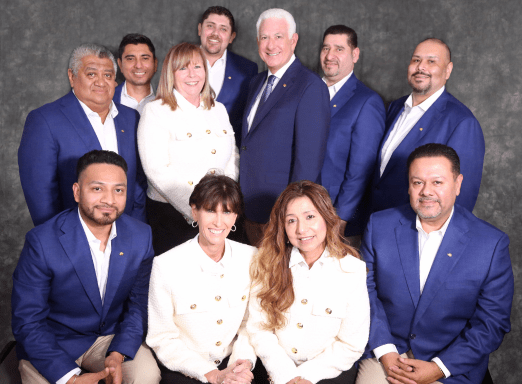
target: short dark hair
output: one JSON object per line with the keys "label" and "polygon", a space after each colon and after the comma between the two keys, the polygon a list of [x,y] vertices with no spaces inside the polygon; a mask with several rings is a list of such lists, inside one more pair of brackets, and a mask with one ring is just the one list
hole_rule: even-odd
{"label": "short dark hair", "polygon": [[353,49],[357,48],[358,46],[357,33],[351,28],[344,25],[333,25],[328,28],[324,33],[323,38],[323,42],[327,35],[333,34],[334,35],[344,34],[347,35],[348,45]]}
{"label": "short dark hair", "polygon": [[81,174],[89,165],[96,164],[109,164],[119,166],[127,175],[128,168],[127,164],[124,158],[118,154],[112,151],[102,150],[93,150],[86,153],[78,160],[76,170],[77,180],[79,180]]}
{"label": "short dark hair", "polygon": [[446,49],[448,53],[449,58],[449,62],[451,62],[451,51],[449,47],[442,39],[434,37],[429,37],[418,43],[420,44],[424,42],[432,40],[444,46]]}
{"label": "short dark hair", "polygon": [[195,187],[190,197],[189,202],[190,206],[195,205],[196,209],[207,209],[216,210],[218,205],[221,204],[223,211],[229,210],[239,215],[243,214],[243,206],[244,208],[243,198],[239,184],[228,176],[220,175],[206,174]]}
{"label": "short dark hair", "polygon": [[435,143],[429,143],[416,148],[409,156],[407,160],[407,168],[409,172],[409,170],[413,161],[419,158],[430,157],[444,157],[449,160],[452,166],[452,172],[456,178],[460,173],[460,161],[459,157],[457,153],[453,148],[443,144]]}
{"label": "short dark hair", "polygon": [[118,57],[121,61],[124,50],[126,46],[130,44],[138,45],[139,44],[146,44],[153,55],[154,60],[156,58],[155,53],[155,48],[151,40],[147,37],[143,35],[135,33],[131,33],[124,36],[119,46],[118,53]]}
{"label": "short dark hair", "polygon": [[228,18],[231,26],[231,33],[235,33],[236,31],[235,26],[235,22],[234,18],[232,14],[227,8],[220,6],[211,6],[204,12],[201,18],[200,23],[201,25],[210,15],[211,14],[215,14],[225,16]]}

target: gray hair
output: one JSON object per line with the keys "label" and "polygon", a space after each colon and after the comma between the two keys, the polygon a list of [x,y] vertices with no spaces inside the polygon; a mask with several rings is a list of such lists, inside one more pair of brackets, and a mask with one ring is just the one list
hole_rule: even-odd
{"label": "gray hair", "polygon": [[274,18],[282,19],[286,20],[288,27],[289,31],[289,38],[291,38],[296,31],[296,23],[292,15],[287,11],[283,9],[277,8],[273,8],[265,11],[260,15],[256,24],[257,34],[258,39],[259,37],[259,29],[262,22],[267,19]]}
{"label": "gray hair", "polygon": [[69,62],[69,68],[73,73],[74,76],[77,76],[82,64],[82,59],[87,56],[93,55],[99,58],[108,58],[112,61],[114,68],[114,73],[117,74],[117,65],[114,56],[109,49],[103,46],[94,44],[82,44],[73,50]]}

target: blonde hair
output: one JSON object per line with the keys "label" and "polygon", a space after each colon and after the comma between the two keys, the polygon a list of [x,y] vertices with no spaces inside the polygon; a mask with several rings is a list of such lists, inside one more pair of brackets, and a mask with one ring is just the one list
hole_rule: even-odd
{"label": "blonde hair", "polygon": [[164,102],[161,104],[168,104],[173,112],[179,107],[173,91],[175,87],[175,72],[193,62],[196,55],[200,57],[205,70],[205,83],[201,92],[201,100],[203,101],[204,109],[209,109],[215,105],[214,99],[216,95],[210,86],[208,76],[208,71],[205,58],[199,46],[189,43],[183,42],[171,48],[167,54],[164,60],[158,87],[156,100],[160,99]]}
{"label": "blonde hair", "polygon": [[292,305],[295,300],[292,275],[289,266],[290,257],[293,245],[289,243],[285,227],[286,210],[290,202],[297,198],[308,197],[324,220],[326,224],[326,232],[325,247],[331,256],[340,259],[349,254],[360,259],[357,250],[343,242],[343,238],[340,234],[340,219],[337,215],[327,191],[324,187],[307,180],[291,183],[281,194],[277,200],[270,214],[270,219],[262,240],[260,248],[254,259],[250,270],[253,286],[259,289],[257,294],[262,310],[266,313],[267,321],[262,326],[269,331],[283,328],[286,324],[286,318],[284,312]]}

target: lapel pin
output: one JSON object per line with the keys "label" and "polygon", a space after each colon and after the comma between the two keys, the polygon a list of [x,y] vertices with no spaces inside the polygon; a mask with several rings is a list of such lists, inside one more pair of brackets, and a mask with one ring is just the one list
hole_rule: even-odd
{"label": "lapel pin", "polygon": [[120,252],[119,255],[122,256],[125,254],[122,252]]}
{"label": "lapel pin", "polygon": [[231,79],[231,76],[229,76],[228,79]]}
{"label": "lapel pin", "polygon": [[124,133],[124,130],[122,128],[121,132]]}
{"label": "lapel pin", "polygon": [[448,253],[447,256],[452,257],[452,253]]}
{"label": "lapel pin", "polygon": [[333,105],[334,109],[336,106],[337,105]]}
{"label": "lapel pin", "polygon": [[283,87],[286,87],[286,84],[283,84]]}
{"label": "lapel pin", "polygon": [[423,131],[423,128],[419,128],[420,131]]}

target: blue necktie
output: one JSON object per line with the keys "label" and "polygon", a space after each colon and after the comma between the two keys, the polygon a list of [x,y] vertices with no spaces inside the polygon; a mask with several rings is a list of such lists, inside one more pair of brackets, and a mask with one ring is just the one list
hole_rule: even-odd
{"label": "blue necktie", "polygon": [[270,75],[268,79],[267,85],[264,90],[261,96],[258,106],[257,110],[261,109],[260,108],[266,101],[272,92],[273,88],[273,85],[276,79],[276,76],[272,75]]}

